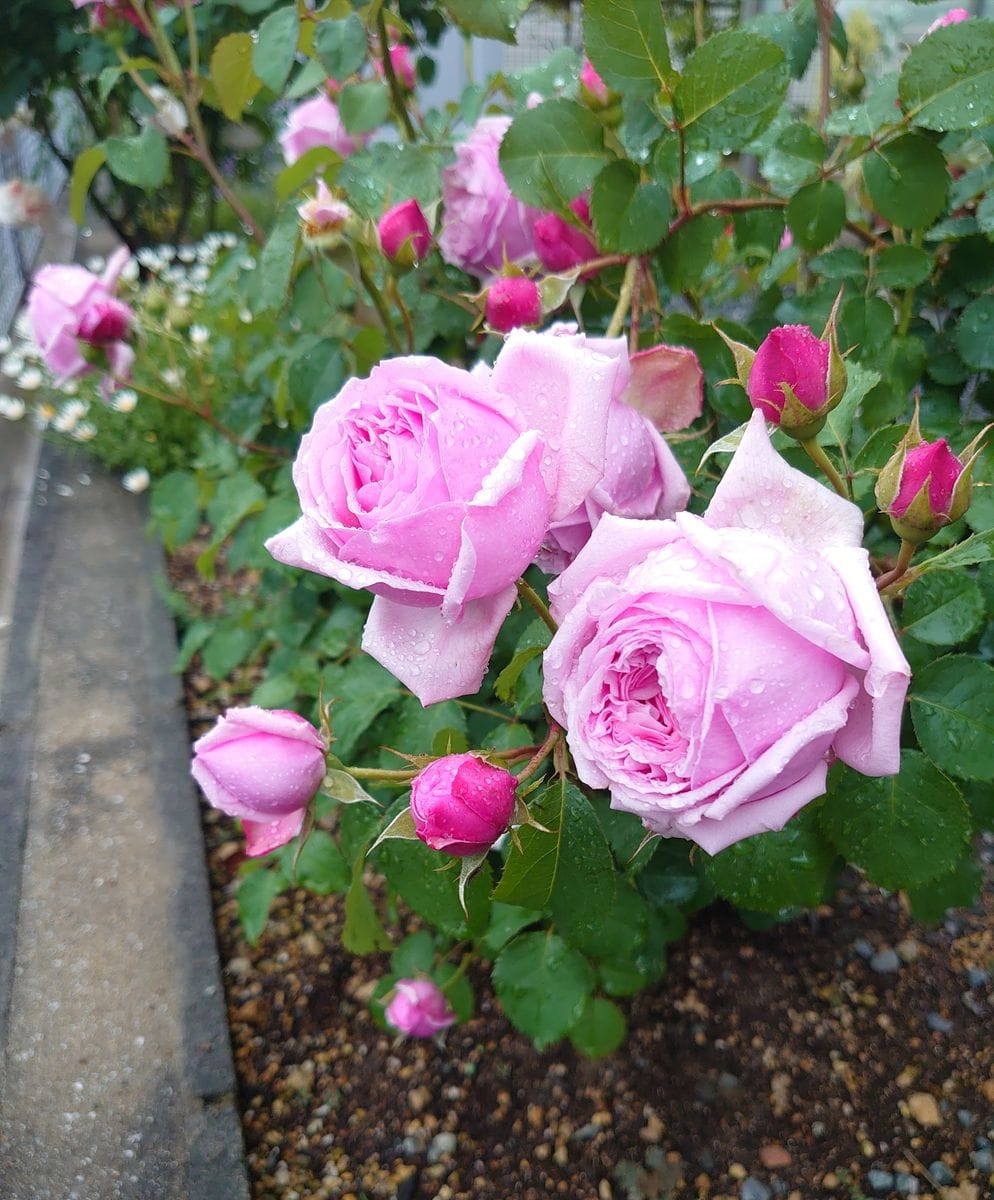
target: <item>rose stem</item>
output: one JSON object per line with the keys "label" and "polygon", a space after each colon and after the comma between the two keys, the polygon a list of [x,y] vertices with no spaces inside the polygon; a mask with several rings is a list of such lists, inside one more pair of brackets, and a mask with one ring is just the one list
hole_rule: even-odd
{"label": "rose stem", "polygon": [[822,471],[831,483],[833,487],[842,498],[850,500],[849,492],[845,482],[823,449],[818,443],[815,437],[799,443],[812,460]]}
{"label": "rose stem", "polygon": [[623,329],[626,315],[630,307],[635,280],[639,261],[637,257],[631,257],[627,262],[617,304],[605,333],[606,337],[616,337]]}
{"label": "rose stem", "polygon": [[555,748],[561,737],[562,732],[558,726],[550,725],[548,736],[543,744],[527,764],[523,772],[517,776],[519,784],[534,774],[545,759]]}
{"label": "rose stem", "polygon": [[531,586],[522,579],[517,579],[516,586],[520,597],[528,602],[535,610],[544,623],[554,634],[558,631],[558,627],[547,606]]}
{"label": "rose stem", "polygon": [[404,98],[404,94],[396,75],[390,55],[390,45],[385,21],[384,6],[381,6],[377,14],[377,30],[379,38],[381,58],[384,74],[387,81],[397,115],[401,122],[404,139],[408,142],[415,142],[416,134]]}
{"label": "rose stem", "polygon": [[894,568],[878,577],[876,581],[877,590],[881,591],[889,586],[905,575],[917,550],[917,546],[907,540],[902,540],[897,560]]}

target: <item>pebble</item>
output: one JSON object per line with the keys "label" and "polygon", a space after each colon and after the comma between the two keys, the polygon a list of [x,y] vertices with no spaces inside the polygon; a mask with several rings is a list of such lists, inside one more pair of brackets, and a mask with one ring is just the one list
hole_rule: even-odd
{"label": "pebble", "polygon": [[913,1176],[903,1172],[897,1172],[895,1176],[895,1187],[899,1195],[904,1196],[917,1196],[919,1192],[919,1181]]}
{"label": "pebble", "polygon": [[940,1160],[936,1160],[931,1163],[928,1168],[929,1174],[937,1186],[948,1186],[954,1183],[955,1178],[952,1172],[946,1164]]}
{"label": "pebble", "polygon": [[456,1134],[447,1131],[443,1131],[435,1136],[429,1146],[427,1154],[428,1162],[432,1164],[439,1162],[443,1156],[454,1154],[458,1144]]}
{"label": "pebble", "polygon": [[979,987],[983,986],[989,982],[991,977],[988,971],[978,968],[972,967],[967,970],[967,979],[971,987]]}
{"label": "pebble", "polygon": [[778,1144],[763,1145],[759,1152],[759,1157],[764,1167],[772,1170],[789,1166],[793,1160],[788,1151]]}
{"label": "pebble", "polygon": [[749,1175],[742,1183],[740,1190],[740,1200],[771,1200],[772,1196],[772,1190],[764,1183]]}
{"label": "pebble", "polygon": [[879,1195],[885,1195],[893,1190],[895,1185],[895,1177],[891,1172],[873,1167],[867,1174],[866,1181],[871,1191]]}
{"label": "pebble", "polygon": [[988,1149],[981,1149],[971,1153],[971,1160],[975,1168],[982,1173],[987,1174],[994,1172],[994,1153]]}
{"label": "pebble", "polygon": [[870,968],[879,974],[888,974],[895,973],[900,969],[901,960],[897,952],[892,948],[887,948],[874,953],[870,960]]}
{"label": "pebble", "polygon": [[740,1086],[738,1077],[728,1072],[721,1072],[717,1081],[719,1091],[727,1094],[732,1093],[738,1090]]}
{"label": "pebble", "polygon": [[945,1033],[949,1033],[953,1031],[954,1026],[952,1021],[937,1012],[929,1012],[926,1019],[929,1029],[936,1032]]}
{"label": "pebble", "polygon": [[895,948],[902,961],[906,963],[913,963],[920,957],[921,951],[921,947],[919,943],[911,938],[906,938],[898,942]]}
{"label": "pebble", "polygon": [[866,938],[859,938],[853,944],[854,951],[861,957],[867,960],[871,959],[875,953],[873,945]]}
{"label": "pebble", "polygon": [[957,1119],[964,1128],[970,1128],[976,1121],[976,1116],[972,1111],[962,1108],[957,1110]]}
{"label": "pebble", "polygon": [[923,1092],[917,1092],[908,1097],[907,1103],[909,1112],[913,1119],[920,1125],[924,1127],[939,1127],[943,1123],[937,1101],[931,1094]]}

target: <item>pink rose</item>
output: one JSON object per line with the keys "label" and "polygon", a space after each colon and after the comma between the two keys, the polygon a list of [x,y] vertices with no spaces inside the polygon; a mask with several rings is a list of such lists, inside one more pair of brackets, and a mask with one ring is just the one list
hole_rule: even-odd
{"label": "pink rose", "polygon": [[375,592],[362,646],[427,704],[478,690],[500,625],[515,600],[515,582],[534,556],[549,525],[574,510],[603,476],[608,412],[612,397],[623,391],[628,375],[626,355],[593,350],[581,335],[516,332],[510,334],[493,367],[468,372],[427,357],[397,358],[380,363],[366,380],[354,379],[317,411],[312,428],[302,441],[292,472],[304,515],[266,543],[274,558]]}
{"label": "pink rose", "polygon": [[319,179],[317,184],[316,195],[299,206],[297,211],[301,221],[304,242],[322,248],[330,249],[340,243],[345,226],[353,216],[351,208],[343,201],[338,199],[332,194],[323,180]]}
{"label": "pink rose", "polygon": [[432,981],[424,979],[401,979],[395,984],[395,995],[385,1010],[385,1017],[388,1023],[401,1033],[414,1037],[427,1038],[454,1024],[457,1019],[444,994]]}
{"label": "pink rose", "polygon": [[824,791],[828,764],[836,757],[868,776],[897,773],[902,704],[910,676],[869,572],[861,510],[788,465],[772,450],[762,414],[756,413],[703,519],[683,512],[670,521],[633,521],[605,515],[573,564],[551,585],[552,610],[561,626],[544,655],[545,701],[553,717],[566,727],[578,774],[590,786],[610,788],[613,808],[634,812],[653,833],[692,839],[710,853],[764,830],[778,829],[804,805]]}
{"label": "pink rose", "polygon": [[773,422],[779,424],[785,401],[783,385],[787,383],[803,406],[814,414],[826,404],[829,394],[830,343],[817,338],[807,326],[782,326],[773,329],[757,350],[749,377],[748,390],[751,403]]}
{"label": "pink rose", "polygon": [[507,829],[514,810],[517,781],[512,773],[467,753],[447,756],[429,764],[412,782],[410,808],[418,838],[433,849],[459,857],[484,853]]}
{"label": "pink rose", "polygon": [[[597,257],[597,246],[590,236],[575,225],[569,223],[556,213],[546,213],[536,220],[534,226],[534,241],[536,254],[543,267],[549,272],[560,273],[568,271]],[[589,231],[591,224],[589,201],[584,195],[573,200],[569,207]]]}
{"label": "pink rose", "polygon": [[426,218],[416,199],[411,198],[392,207],[381,217],[377,227],[382,252],[390,261],[409,268],[427,256],[431,246],[432,234]]}
{"label": "pink rose", "polygon": [[318,730],[301,716],[289,710],[268,710],[254,706],[227,710],[211,730],[195,743],[191,771],[209,803],[223,812],[242,819],[246,838],[246,853],[251,856],[263,855],[293,839],[300,831],[308,805],[321,785],[325,771],[325,742]]}
{"label": "pink rose", "polygon": [[963,22],[969,20],[971,16],[969,11],[960,7],[956,7],[949,10],[930,24],[924,36],[927,36],[933,33],[938,29]]}
{"label": "pink rose", "polygon": [[287,165],[293,164],[307,151],[319,146],[328,147],[343,157],[347,157],[358,149],[363,139],[352,137],[345,129],[340,117],[338,107],[323,91],[298,105],[289,112],[286,126],[278,138]]}
{"label": "pink rose", "polygon": [[[396,78],[402,87],[408,91],[413,91],[416,85],[416,75],[410,49],[406,44],[396,44],[390,47],[389,54],[390,62]],[[377,74],[382,78],[385,74],[382,61],[376,57],[374,61],[374,68]]]}
{"label": "pink rose", "polygon": [[537,326],[542,320],[542,303],[540,291],[535,280],[522,276],[503,276],[494,280],[487,291],[485,305],[485,320],[492,329],[506,334],[517,327]]}
{"label": "pink rose", "polygon": [[506,258],[510,262],[521,262],[533,253],[533,225],[539,214],[518,201],[511,192],[499,166],[499,146],[512,120],[505,116],[482,117],[467,139],[455,147],[456,160],[443,171],[443,217],[439,246],[445,260],[481,278],[500,271]]}
{"label": "pink rose", "polygon": [[579,78],[581,95],[592,108],[605,108],[612,102],[613,97],[605,82],[589,60],[584,58]]}
{"label": "pink rose", "polygon": [[951,451],[945,438],[933,443],[924,442],[908,450],[903,463],[898,493],[889,511],[892,516],[903,517],[918,493],[926,486],[929,506],[934,515],[948,521],[958,480],[965,466]]}
{"label": "pink rose", "polygon": [[593,530],[605,514],[638,519],[669,518],[686,506],[690,493],[689,483],[666,442],[646,418],[618,398],[613,401],[609,414],[607,440],[608,452],[604,477],[575,511],[550,526],[535,561],[541,569],[552,575],[563,571],[587,543]]}
{"label": "pink rose", "polygon": [[93,370],[93,364],[84,354],[81,344],[100,347],[106,357],[107,368],[115,378],[122,379],[128,375],[134,354],[123,340],[135,316],[131,308],[114,297],[113,290],[120,274],[131,256],[123,246],[111,258],[102,275],[96,276],[79,265],[46,265],[35,275],[28,301],[28,313],[35,339],[57,384]]}

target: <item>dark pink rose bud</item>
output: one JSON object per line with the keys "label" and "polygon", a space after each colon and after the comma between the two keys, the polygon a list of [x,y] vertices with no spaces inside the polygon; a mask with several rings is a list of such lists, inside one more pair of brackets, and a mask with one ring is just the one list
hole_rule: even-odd
{"label": "dark pink rose bud", "polygon": [[227,710],[212,729],[195,743],[191,771],[209,803],[229,815],[241,818],[245,827],[247,853],[251,856],[263,854],[289,841],[299,833],[307,807],[321,785],[325,771],[325,743],[319,731],[305,719],[292,711],[250,707]]}
{"label": "dark pink rose bud", "polygon": [[392,47],[389,52],[390,61],[397,79],[406,90],[411,91],[415,88],[416,76],[410,49],[406,44],[399,44]]}
{"label": "dark pink rose bud", "polygon": [[845,365],[835,346],[834,314],[825,338],[819,340],[806,325],[775,327],[759,347],[748,366],[747,391],[752,405],[791,436],[803,441],[813,436],[822,428],[826,415],[841,401],[846,385]]}
{"label": "dark pink rose bud", "polygon": [[133,316],[133,311],[127,304],[113,298],[107,298],[92,305],[81,317],[78,329],[78,336],[87,343],[100,346],[124,339],[128,333]]}
{"label": "dark pink rose bud", "polygon": [[593,66],[589,59],[585,58],[579,76],[581,95],[589,106],[595,108],[604,108],[608,106],[614,101],[615,97],[601,76]]}
{"label": "dark pink rose bud", "polygon": [[417,201],[411,198],[390,208],[380,219],[377,227],[382,252],[392,263],[405,268],[411,268],[428,254],[432,240],[431,231],[426,218]]}
{"label": "dark pink rose bud", "polygon": [[517,779],[509,771],[491,765],[471,754],[448,755],[432,762],[412,782],[410,808],[417,836],[431,848],[459,857],[484,853],[507,829],[514,810]]}
{"label": "dark pink rose bud", "polygon": [[412,1037],[427,1038],[454,1024],[457,1019],[445,996],[432,981],[424,979],[402,979],[396,983],[394,997],[384,1011],[388,1023],[401,1033]]}
{"label": "dark pink rose bud", "polygon": [[[535,251],[544,268],[551,273],[565,272],[596,257],[597,247],[591,236],[554,213],[547,213],[536,221],[534,227]],[[572,211],[589,230],[591,222],[589,202],[585,195],[577,198],[569,205]]]}
{"label": "dark pink rose bud", "polygon": [[968,445],[959,457],[952,452],[944,438],[931,443],[921,438],[917,408],[909,429],[878,477],[875,493],[880,509],[889,516],[894,530],[905,541],[916,545],[926,541],[943,527],[959,519],[968,509],[971,498],[973,468],[985,430]]}
{"label": "dark pink rose bud", "polygon": [[961,7],[954,7],[932,22],[923,36],[927,36],[939,29],[960,23],[968,20],[972,17],[969,11]]}
{"label": "dark pink rose bud", "polygon": [[542,308],[541,295],[536,281],[522,276],[510,276],[497,278],[486,293],[485,315],[487,324],[498,332],[507,333],[516,328],[528,326],[537,326],[542,318]]}

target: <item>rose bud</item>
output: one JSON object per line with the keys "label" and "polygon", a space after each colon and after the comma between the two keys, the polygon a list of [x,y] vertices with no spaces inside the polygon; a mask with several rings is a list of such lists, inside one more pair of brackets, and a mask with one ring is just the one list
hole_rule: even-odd
{"label": "rose bud", "polygon": [[302,224],[302,233],[305,244],[324,250],[330,250],[341,244],[346,227],[354,214],[347,204],[333,196],[323,180],[318,180],[316,195],[297,208]]}
{"label": "rose bud", "polygon": [[757,351],[748,374],[747,390],[752,406],[798,441],[806,441],[815,436],[823,426],[827,415],[841,401],[846,385],[845,365],[835,346],[833,329],[827,339],[818,339],[808,326],[781,326],[771,331]]}
{"label": "rose bud", "polygon": [[542,302],[538,285],[534,280],[523,276],[509,276],[496,279],[486,293],[485,318],[488,325],[497,332],[509,333],[512,329],[538,325],[542,318]]}
{"label": "rose bud", "polygon": [[961,7],[956,7],[951,9],[931,23],[923,36],[926,37],[941,28],[957,24],[969,20],[971,16],[970,12]]}
{"label": "rose bud", "polygon": [[875,493],[880,509],[889,516],[894,530],[903,541],[916,545],[926,541],[942,528],[962,517],[970,505],[972,469],[979,453],[978,445],[986,429],[967,446],[960,457],[953,454],[944,438],[930,444],[921,437],[917,409],[912,423],[893,455],[879,475]]}
{"label": "rose bud", "polygon": [[491,765],[470,753],[442,757],[429,764],[412,782],[410,809],[418,838],[431,848],[460,858],[483,853],[508,829],[514,808],[517,779],[509,771]]}
{"label": "rose bud", "polygon": [[[401,87],[408,91],[413,91],[416,85],[416,75],[410,49],[406,44],[397,44],[392,46],[389,51],[389,58],[394,75]],[[374,69],[381,78],[386,74],[381,60],[377,59],[374,62]]]}
{"label": "rose bud", "polygon": [[401,979],[395,984],[395,995],[385,1010],[385,1017],[388,1023],[401,1033],[413,1037],[427,1038],[454,1024],[457,1018],[441,990],[428,979]]}
{"label": "rose bud", "polygon": [[209,803],[224,812],[242,819],[246,837],[246,851],[249,856],[262,855],[292,840],[300,832],[307,807],[325,777],[325,742],[318,730],[301,716],[289,710],[269,710],[253,707],[228,709],[211,730],[195,743],[191,771]]}
{"label": "rose bud", "polygon": [[[596,257],[597,248],[589,233],[568,222],[555,213],[547,213],[536,221],[534,227],[535,252],[546,271],[557,273],[565,272]],[[588,197],[580,196],[572,201],[570,208],[589,232],[591,221]]]}
{"label": "rose bud", "polygon": [[129,331],[134,313],[127,304],[113,298],[107,298],[92,305],[81,317],[78,328],[78,337],[91,345],[100,346],[123,339]]}
{"label": "rose bud", "polygon": [[427,256],[431,247],[432,235],[427,219],[416,199],[411,198],[392,207],[381,217],[377,227],[382,252],[390,262],[403,269],[410,269]]}
{"label": "rose bud", "polygon": [[605,109],[616,103],[619,98],[617,94],[611,90],[589,60],[585,58],[579,75],[580,93],[584,102],[592,109]]}

